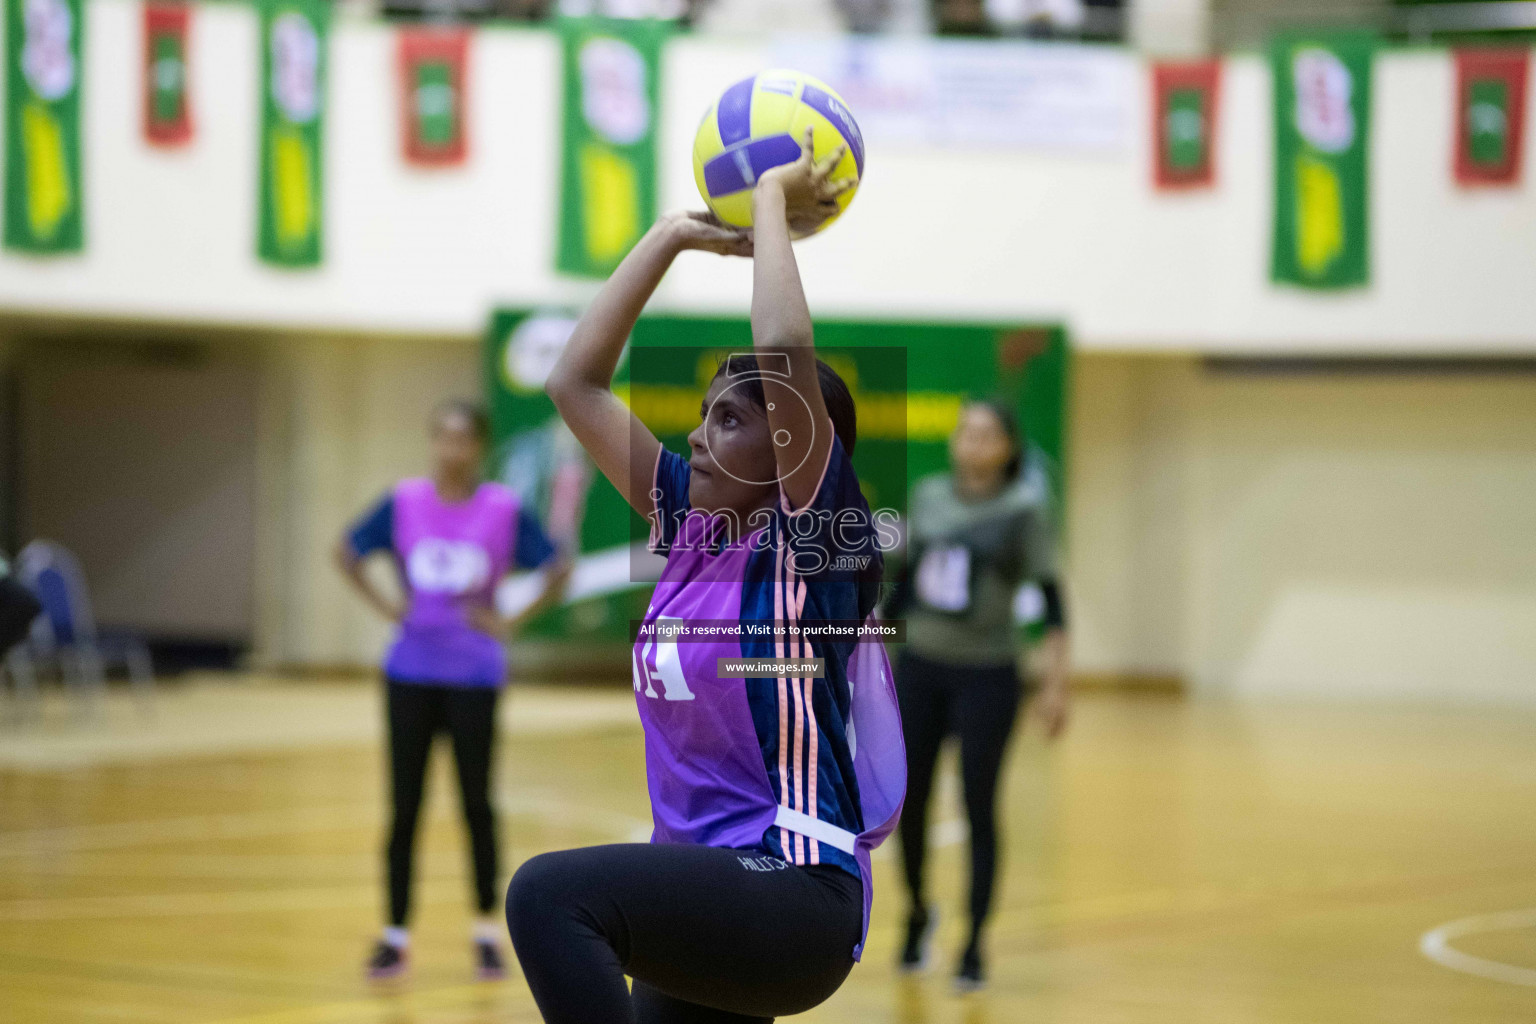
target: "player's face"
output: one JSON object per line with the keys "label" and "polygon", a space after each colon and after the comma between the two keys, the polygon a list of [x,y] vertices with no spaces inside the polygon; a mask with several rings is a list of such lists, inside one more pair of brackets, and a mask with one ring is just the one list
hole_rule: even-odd
{"label": "player's face", "polygon": [[977,477],[988,477],[1002,472],[1015,453],[1006,430],[994,412],[985,405],[966,405],[962,410],[957,427],[950,439],[950,457],[953,468],[958,472]]}
{"label": "player's face", "polygon": [[467,478],[478,474],[483,460],[484,448],[468,416],[450,411],[439,417],[434,425],[431,438],[431,449],[435,475],[457,478]]}
{"label": "player's face", "polygon": [[730,510],[742,516],[772,500],[777,491],[777,468],[766,411],[752,402],[738,382],[735,387],[723,377],[717,377],[711,384],[701,405],[701,424],[689,434],[691,475],[689,493],[691,507],[710,512]]}

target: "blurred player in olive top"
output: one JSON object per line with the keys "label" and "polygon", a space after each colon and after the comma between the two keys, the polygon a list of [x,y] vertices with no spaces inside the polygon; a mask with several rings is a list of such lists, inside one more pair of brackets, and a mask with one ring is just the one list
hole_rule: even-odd
{"label": "blurred player in olive top", "polygon": [[[473,937],[478,974],[488,980],[505,975],[496,916],[497,836],[490,791],[498,694],[508,674],[503,642],[521,622],[556,600],[567,570],[539,522],[508,487],[479,479],[489,430],[485,413],[469,403],[451,402],[437,409],[432,422],[432,477],[403,480],[352,527],[336,553],[343,572],[363,599],[400,628],[385,662],[393,818],[387,849],[389,922],[368,963],[369,976],[379,981],[403,973],[408,961],[408,920],[415,834],[431,746],[439,731],[451,735],[466,822],[470,833],[479,919]],[[541,597],[513,619],[498,615],[493,604],[496,586],[510,570],[550,567]],[[361,561],[373,552],[388,552],[398,569],[404,596],[403,604],[379,591],[362,569]]]}
{"label": "blurred player in olive top", "polygon": [[928,804],[936,759],[947,735],[958,734],[971,852],[970,932],[956,972],[956,986],[969,991],[984,985],[982,934],[992,899],[997,858],[996,789],[1006,749],[1025,690],[1024,642],[1014,617],[1015,597],[1023,583],[1033,580],[1043,593],[1046,667],[1032,705],[1050,737],[1059,735],[1067,722],[1065,616],[1056,571],[1048,487],[1043,472],[1024,472],[1024,451],[1015,415],[1001,404],[979,401],[966,404],[950,443],[951,472],[926,478],[915,486],[909,508],[906,562],[887,614],[906,619],[908,643],[895,669],[908,757],[908,795],[899,832],[912,908],[899,965],[907,971],[921,966],[932,921],[923,882]]}

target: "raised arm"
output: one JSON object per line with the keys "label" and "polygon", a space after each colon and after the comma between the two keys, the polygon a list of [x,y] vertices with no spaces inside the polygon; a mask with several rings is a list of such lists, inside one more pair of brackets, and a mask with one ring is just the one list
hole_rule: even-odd
{"label": "raised arm", "polygon": [[753,212],[755,243],[754,286],[751,310],[753,341],[762,375],[769,425],[774,437],[780,484],[793,509],[805,508],[814,498],[833,439],[818,377],[812,323],[791,241],[791,229],[810,230],[837,211],[836,199],[852,182],[831,182],[828,177],[844,153],[841,146],[818,164],[812,158],[812,131],[806,129],[799,161],[764,172],[753,193]]}
{"label": "raised arm", "polygon": [[642,517],[653,512],[649,491],[659,443],[653,434],[612,391],[612,380],[624,346],[645,305],[679,252],[688,249],[700,249],[726,255],[752,255],[750,235],[723,226],[706,214],[672,214],[657,222],[630,252],[579,321],[545,387],[567,425],[603,473]]}

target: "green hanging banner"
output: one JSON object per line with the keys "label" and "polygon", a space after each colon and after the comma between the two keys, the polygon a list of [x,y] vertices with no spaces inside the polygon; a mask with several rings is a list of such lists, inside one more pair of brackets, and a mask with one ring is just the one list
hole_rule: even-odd
{"label": "green hanging banner", "polygon": [[82,0],[5,0],[6,110],[4,243],[7,248],[36,253],[81,251],[83,243],[79,98],[82,74],[81,37],[84,28]]}
{"label": "green hanging banner", "polygon": [[330,4],[325,0],[260,0],[262,59],[259,221],[259,258],[279,266],[315,266],[321,262],[323,231],[323,156],[325,89]]}
{"label": "green hanging banner", "polygon": [[1369,201],[1368,182],[1372,67],[1376,38],[1366,33],[1291,35],[1274,39],[1270,49],[1275,105],[1275,195],[1272,276],[1275,281],[1322,289],[1363,286],[1369,283]]}
{"label": "green hanging banner", "polygon": [[564,57],[560,219],[556,268],[563,273],[591,277],[607,277],[655,219],[656,153],[660,53],[669,23],[655,20],[588,18],[563,18],[560,23]]}

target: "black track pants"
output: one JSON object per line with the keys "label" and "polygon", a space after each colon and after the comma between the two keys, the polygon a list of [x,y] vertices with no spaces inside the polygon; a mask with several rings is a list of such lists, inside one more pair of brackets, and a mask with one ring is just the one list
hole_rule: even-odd
{"label": "black track pants", "polygon": [[[506,901],[513,946],[546,1024],[761,1024],[815,1007],[835,992],[850,971],[862,927],[862,887],[857,877],[831,865],[796,867],[764,854],[692,845],[622,844],[542,854],[526,862],[514,875]],[[633,995],[626,985],[625,974],[635,979]]]}
{"label": "black track pants", "polygon": [[465,820],[470,834],[477,907],[481,914],[492,911],[496,901],[497,851],[496,819],[489,795],[496,726],[497,688],[414,684],[390,680],[386,686],[393,808],[393,820],[386,851],[391,925],[403,926],[409,917],[415,838],[431,746],[438,732],[446,731],[452,740]]}
{"label": "black track pants", "polygon": [[969,822],[971,871],[970,886],[971,939],[979,937],[991,907],[998,855],[996,792],[1002,764],[1024,692],[1013,665],[970,667],[941,664],[904,651],[898,660],[896,680],[908,760],[907,795],[899,830],[906,880],[914,905],[925,904],[924,871],[928,809],[936,760],[945,737],[953,733],[959,736],[964,800]]}

